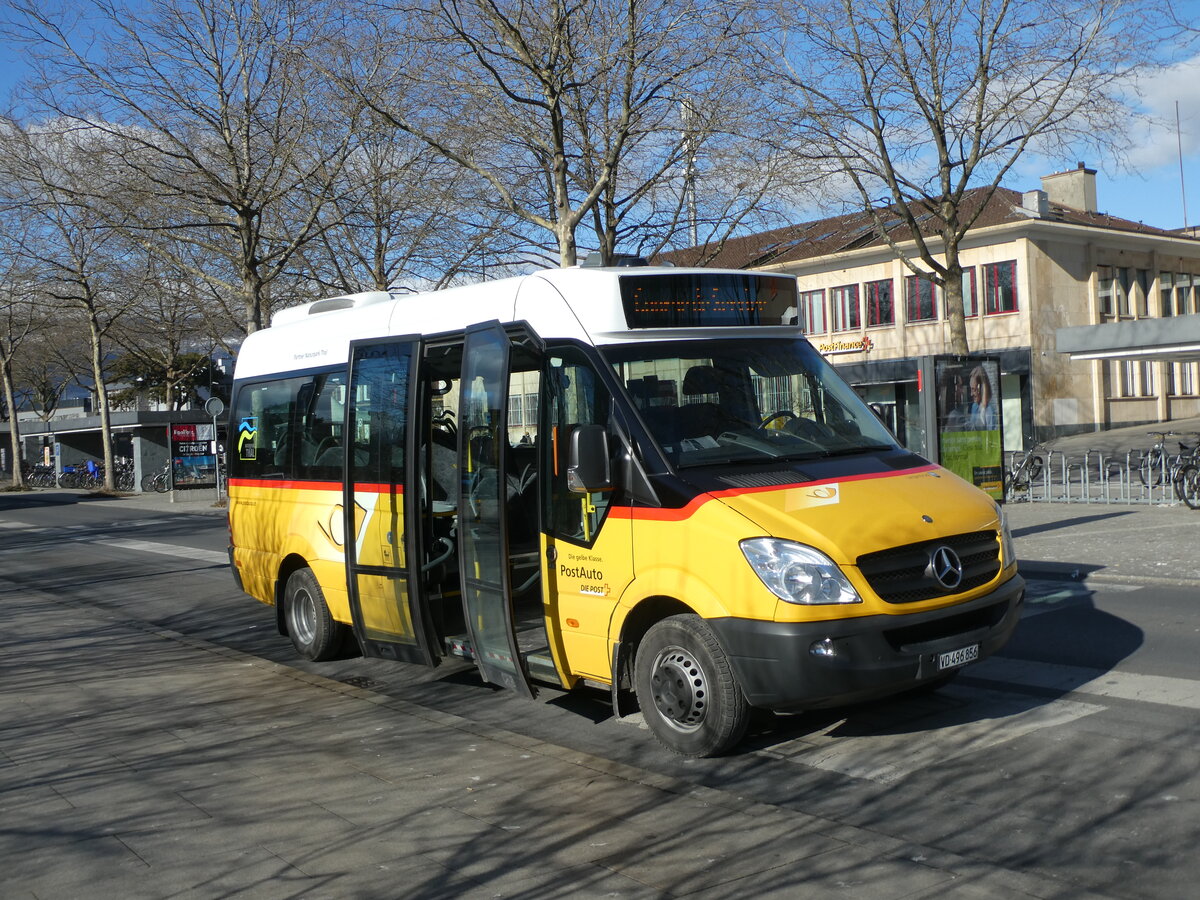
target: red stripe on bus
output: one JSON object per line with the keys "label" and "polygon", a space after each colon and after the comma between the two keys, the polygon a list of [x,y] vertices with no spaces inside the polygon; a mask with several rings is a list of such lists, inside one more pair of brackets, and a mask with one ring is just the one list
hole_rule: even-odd
{"label": "red stripe on bus", "polygon": [[703,493],[694,498],[682,508],[668,509],[648,507],[614,507],[610,512],[611,517],[657,521],[682,521],[692,516],[703,505],[711,500],[737,497],[752,494],[774,492],[799,488],[812,488],[830,484],[837,484],[854,481],[865,481],[937,470],[937,465],[929,465],[892,472],[871,473],[831,478],[818,481],[799,481],[791,485],[771,485],[729,489]]}
{"label": "red stripe on bus", "polygon": [[[343,492],[342,482],[236,478],[231,478],[228,483],[230,487],[268,488],[284,490],[314,490]],[[355,483],[355,490],[367,493],[389,493],[404,494],[403,486],[398,484],[378,483]]]}

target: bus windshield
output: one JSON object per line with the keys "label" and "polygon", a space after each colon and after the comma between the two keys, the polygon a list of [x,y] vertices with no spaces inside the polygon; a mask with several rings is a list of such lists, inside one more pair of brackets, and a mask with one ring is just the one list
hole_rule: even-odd
{"label": "bus windshield", "polygon": [[785,338],[745,338],[623,344],[603,348],[603,352],[625,386],[633,404],[668,459],[678,467],[765,462],[774,459],[801,460],[897,448],[896,440],[866,405],[805,340]]}

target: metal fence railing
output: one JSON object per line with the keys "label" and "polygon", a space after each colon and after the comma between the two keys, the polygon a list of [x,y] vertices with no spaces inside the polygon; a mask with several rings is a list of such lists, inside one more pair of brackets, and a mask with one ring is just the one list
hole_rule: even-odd
{"label": "metal fence railing", "polygon": [[1165,457],[1149,465],[1142,451],[1132,450],[1123,454],[1091,449],[1080,452],[1065,452],[1038,447],[1035,452],[1042,465],[1027,465],[1024,473],[1014,480],[1011,476],[1027,453],[1005,452],[1005,498],[1007,502],[1033,502],[1170,505],[1184,505],[1177,491],[1175,477],[1178,467],[1175,461]]}

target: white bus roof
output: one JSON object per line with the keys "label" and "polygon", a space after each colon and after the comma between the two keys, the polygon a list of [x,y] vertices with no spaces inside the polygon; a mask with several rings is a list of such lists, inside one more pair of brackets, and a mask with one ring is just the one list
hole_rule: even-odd
{"label": "white bus roof", "polygon": [[[235,373],[237,379],[344,364],[348,359],[350,341],[362,338],[452,332],[486,321],[525,321],[545,339],[578,339],[591,345],[665,338],[663,329],[628,328],[620,291],[620,278],[633,276],[697,274],[792,278],[737,270],[664,268],[639,266],[613,268],[583,267],[544,270],[528,275],[425,293],[399,294],[372,292],[323,299],[275,313],[271,326],[248,336],[239,353]],[[713,337],[721,329],[709,328],[670,329],[670,336],[681,338]],[[801,333],[796,326],[784,329],[793,336]],[[760,331],[778,333],[780,328],[767,326]]]}

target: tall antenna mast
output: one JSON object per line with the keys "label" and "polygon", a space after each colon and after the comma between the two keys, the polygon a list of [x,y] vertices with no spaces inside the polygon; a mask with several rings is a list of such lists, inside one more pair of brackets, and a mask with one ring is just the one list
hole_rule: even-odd
{"label": "tall antenna mast", "polygon": [[1188,227],[1188,217],[1186,201],[1186,193],[1184,177],[1184,167],[1182,147],[1179,106],[1179,101],[1176,99],[1175,103],[1177,134],[1177,144],[1179,161],[1181,188],[1181,196],[1183,212],[1183,223],[1184,231],[1186,234]]}

